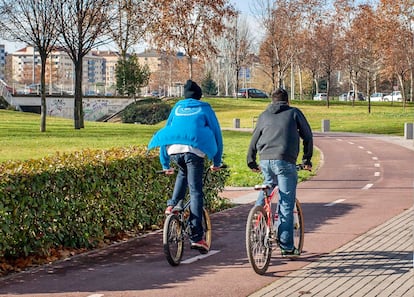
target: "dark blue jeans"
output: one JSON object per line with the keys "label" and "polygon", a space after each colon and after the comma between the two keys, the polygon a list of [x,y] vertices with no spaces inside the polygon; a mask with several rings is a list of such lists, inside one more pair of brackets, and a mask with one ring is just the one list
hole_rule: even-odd
{"label": "dark blue jeans", "polygon": [[203,236],[202,220],[203,208],[203,198],[204,200],[203,185],[204,159],[192,153],[181,153],[179,154],[170,155],[172,161],[178,166],[178,172],[176,178],[175,185],[172,198],[167,201],[167,205],[171,205],[175,206],[179,201],[184,199],[188,188],[190,196],[190,217],[189,217],[192,234],[190,239],[193,243],[201,240]]}

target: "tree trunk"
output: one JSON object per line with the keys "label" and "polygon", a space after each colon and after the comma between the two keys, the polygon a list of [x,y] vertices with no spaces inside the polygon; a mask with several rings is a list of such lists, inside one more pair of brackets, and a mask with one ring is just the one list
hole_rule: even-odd
{"label": "tree trunk", "polygon": [[371,78],[370,71],[367,71],[367,93],[368,99],[367,97],[368,103],[368,112],[370,115],[371,111],[371,101],[370,97],[371,91],[371,86],[370,82]]}
{"label": "tree trunk", "polygon": [[40,84],[41,92],[41,117],[40,132],[45,132],[46,130],[46,122],[47,108],[46,101],[45,88],[45,84],[46,78],[45,80],[46,72],[46,65],[47,55],[41,54],[41,86]]}
{"label": "tree trunk", "polygon": [[189,79],[192,79],[193,69],[193,60],[191,54],[188,58],[189,70]]}
{"label": "tree trunk", "polygon": [[298,99],[303,100],[303,90],[302,71],[300,65],[298,71],[299,88],[300,98]]}
{"label": "tree trunk", "polygon": [[330,105],[330,97],[329,99],[330,95],[329,97],[330,91],[330,83],[331,73],[329,70],[327,73],[328,78],[327,81],[327,106],[329,109]]}
{"label": "tree trunk", "polygon": [[74,62],[75,66],[75,84],[74,105],[74,127],[75,129],[79,129],[83,128],[83,121],[81,121],[82,116],[83,118],[82,111],[82,59],[78,59],[78,60]]}
{"label": "tree trunk", "polygon": [[401,92],[403,104],[403,108],[405,111],[406,103],[405,89],[404,84],[404,77],[403,79],[404,74],[402,73],[400,74],[398,74],[398,78],[401,89]]}
{"label": "tree trunk", "polygon": [[414,102],[414,69],[412,68],[411,67],[410,74],[410,88],[409,97],[410,95],[409,101]]}

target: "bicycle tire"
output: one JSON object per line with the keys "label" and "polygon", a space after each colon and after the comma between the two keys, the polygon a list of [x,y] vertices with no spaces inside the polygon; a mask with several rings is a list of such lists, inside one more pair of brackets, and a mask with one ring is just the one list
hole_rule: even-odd
{"label": "bicycle tire", "polygon": [[178,216],[174,214],[169,214],[164,222],[163,235],[163,245],[164,253],[166,257],[168,262],[171,266],[175,266],[179,265],[182,258],[183,253],[184,241],[184,231],[180,220]]}
{"label": "bicycle tire", "polygon": [[267,225],[267,214],[262,206],[254,206],[250,211],[248,217],[246,225],[246,249],[248,258],[251,265],[254,271],[258,274],[263,275],[267,270],[270,262],[272,249],[269,234],[270,231]]}
{"label": "bicycle tire", "polygon": [[294,246],[302,253],[304,241],[304,218],[302,208],[300,203],[298,199],[296,199],[295,204],[297,213],[295,214],[296,218],[294,221]]}
{"label": "bicycle tire", "polygon": [[[206,242],[208,246],[209,250],[210,249],[212,240],[212,229],[210,217],[208,212],[204,207],[203,209],[202,224],[204,233],[203,238]],[[205,254],[208,252],[200,250],[200,253]]]}

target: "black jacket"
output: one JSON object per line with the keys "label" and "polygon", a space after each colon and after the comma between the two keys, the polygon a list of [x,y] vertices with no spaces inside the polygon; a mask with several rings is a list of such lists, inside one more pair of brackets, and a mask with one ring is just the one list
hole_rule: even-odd
{"label": "black jacket", "polygon": [[259,116],[256,127],[253,132],[247,156],[247,163],[249,167],[253,169],[258,167],[256,160],[257,152],[261,160],[284,160],[291,163],[296,164],[299,152],[300,138],[303,138],[303,155],[302,164],[311,165],[311,160],[313,153],[313,135],[310,126],[302,112],[298,109],[294,107],[290,107],[286,102],[279,102],[270,104],[263,113]]}

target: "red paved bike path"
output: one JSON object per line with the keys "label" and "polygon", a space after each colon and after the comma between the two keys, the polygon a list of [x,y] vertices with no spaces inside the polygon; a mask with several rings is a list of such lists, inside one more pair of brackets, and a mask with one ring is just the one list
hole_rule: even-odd
{"label": "red paved bike path", "polygon": [[[305,252],[300,260],[292,261],[281,259],[276,251],[266,276],[260,276],[255,274],[248,263],[245,250],[245,223],[251,204],[245,204],[227,211],[212,215],[213,231],[213,243],[211,256],[193,263],[172,267],[168,265],[162,252],[161,233],[157,233],[85,255],[75,257],[70,260],[0,279],[0,296],[87,296],[92,297],[127,296],[246,296],[273,282],[283,276],[317,260],[319,256],[330,252],[407,209],[412,206],[414,173],[412,163],[414,152],[408,149],[377,138],[354,135],[328,133],[315,135],[315,143],[323,153],[323,164],[314,178],[299,185],[298,196],[301,201],[305,215]],[[257,193],[249,190],[243,197],[254,201]],[[185,259],[198,255],[196,251],[191,251],[187,248],[184,255]]]}

